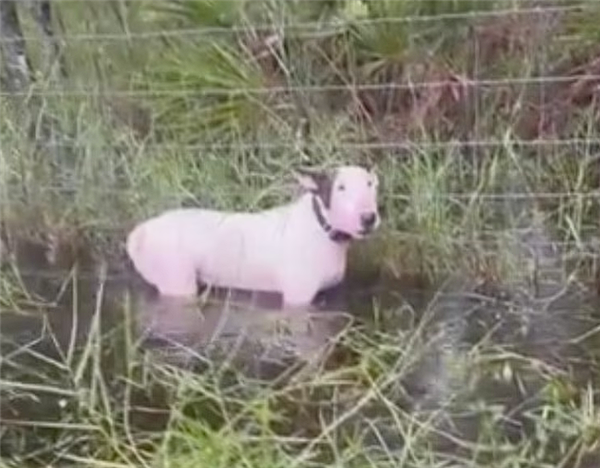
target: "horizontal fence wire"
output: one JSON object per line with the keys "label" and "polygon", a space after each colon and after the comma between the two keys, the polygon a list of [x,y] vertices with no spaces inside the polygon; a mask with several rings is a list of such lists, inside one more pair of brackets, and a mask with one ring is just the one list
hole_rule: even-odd
{"label": "horizontal fence wire", "polygon": [[[527,250],[542,249],[552,249],[559,254],[562,248],[563,253],[569,250],[592,253],[600,255],[600,235],[592,240],[531,240],[526,237],[533,232],[530,228],[515,228],[500,229],[482,229],[472,236],[463,236],[449,237],[443,241],[448,245],[473,249],[479,249],[483,252],[496,253],[498,247],[504,247],[508,244],[520,245],[520,248]],[[432,242],[431,238],[424,234],[407,231],[395,231],[385,235],[395,238],[402,238],[406,240]],[[132,227],[114,226],[115,231],[128,231]],[[92,227],[95,231],[100,232],[97,225]]]}
{"label": "horizontal fence wire", "polygon": [[[66,142],[36,142],[31,144],[37,148],[52,149],[72,149],[76,148],[95,149],[101,149],[116,148],[130,145],[138,150],[149,150],[190,152],[212,150],[267,150],[304,148],[309,149],[316,149],[323,148],[345,150],[402,150],[411,151],[441,149],[450,149],[476,147],[485,148],[538,147],[545,147],[582,146],[589,149],[600,150],[600,138],[585,138],[545,139],[523,140],[509,138],[505,139],[471,140],[427,141],[412,140],[383,142],[361,142],[319,143],[307,141],[290,143],[282,142],[250,142],[242,141],[233,143],[217,142],[190,144],[136,142],[132,141],[111,144],[97,144],[93,142],[83,142],[78,140]],[[590,162],[600,159],[600,154],[589,157]]]}
{"label": "horizontal fence wire", "polygon": [[[67,34],[59,36],[62,42],[79,42],[90,41],[95,43],[102,42],[123,41],[190,37],[220,34],[236,34],[247,31],[260,32],[284,31],[313,32],[321,36],[335,33],[346,26],[342,20],[328,24],[322,21],[314,22],[282,23],[252,23],[248,25],[214,26],[205,26],[193,28],[177,29],[163,29],[159,31],[112,33]],[[597,7],[597,5],[581,4],[566,6],[538,6],[531,8],[517,8],[497,10],[485,10],[427,15],[390,16],[375,18],[360,18],[348,20],[354,27],[393,24],[401,24],[426,23],[456,20],[471,20],[511,16],[544,15],[565,13],[582,12]],[[40,36],[28,35],[21,38],[0,38],[0,43],[13,43],[22,41],[31,42],[40,42],[47,40]]]}
{"label": "horizontal fence wire", "polygon": [[[445,200],[463,200],[468,201],[475,197],[478,200],[500,201],[509,200],[531,200],[535,199],[556,200],[567,198],[575,200],[589,199],[596,200],[600,199],[600,188],[585,192],[583,191],[563,192],[523,192],[499,193],[481,192],[477,191],[464,193],[456,192],[444,192],[428,194],[411,195],[396,192],[396,193],[385,194],[389,199],[409,202],[414,198],[418,197]],[[103,195],[121,195],[135,192],[140,189],[136,187],[126,188],[93,188],[87,183],[79,185],[75,184],[71,185],[41,186],[26,190],[28,194],[43,193],[71,194],[80,190],[86,189],[86,195],[92,194]],[[6,188],[9,193],[12,190],[18,191],[21,188],[17,185],[6,184]],[[4,202],[0,201],[0,206],[7,204]]]}
{"label": "horizontal fence wire", "polygon": [[96,96],[111,97],[166,97],[223,96],[257,94],[258,95],[289,92],[300,93],[317,93],[340,92],[353,93],[359,91],[423,90],[449,87],[460,88],[471,88],[484,87],[488,88],[503,87],[575,83],[583,81],[600,81],[600,74],[579,74],[566,76],[541,76],[506,78],[490,79],[471,79],[459,76],[451,80],[427,81],[407,83],[385,83],[379,84],[357,83],[350,83],[342,85],[297,85],[262,87],[255,88],[247,87],[225,89],[221,88],[210,88],[156,89],[152,90],[138,89],[129,90],[88,88],[75,90],[61,90],[33,88],[27,91],[19,92],[1,92],[0,96],[83,97],[87,98]]}

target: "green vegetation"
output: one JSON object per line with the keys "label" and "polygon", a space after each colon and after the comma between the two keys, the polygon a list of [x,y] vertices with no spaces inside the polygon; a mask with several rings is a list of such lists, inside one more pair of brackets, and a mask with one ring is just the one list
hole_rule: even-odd
{"label": "green vegetation", "polygon": [[[408,282],[436,286],[457,273],[474,285],[510,286],[509,295],[527,294],[538,273],[516,244],[517,230],[541,219],[543,238],[558,245],[553,261],[564,281],[570,274],[582,284],[593,284],[598,232],[598,119],[596,98],[600,72],[597,24],[600,8],[595,1],[460,0],[202,0],[60,2],[54,4],[62,26],[69,77],[62,81],[40,79],[27,97],[0,97],[0,156],[3,248],[0,287],[2,362],[0,381],[1,467],[52,466],[129,467],[463,467],[598,467],[600,432],[597,318],[584,300],[570,298],[568,320],[585,321],[583,336],[568,335],[569,325],[529,315],[532,305],[524,300],[503,312],[501,324],[520,318],[558,328],[564,348],[580,347],[575,359],[560,347],[564,366],[552,361],[551,345],[534,345],[509,333],[498,339],[492,311],[468,319],[483,330],[466,348],[436,329],[432,307],[410,307],[399,296]],[[125,233],[137,221],[161,210],[186,204],[254,210],[287,200],[293,190],[289,171],[304,163],[319,166],[367,160],[375,165],[382,178],[383,227],[377,235],[354,250],[349,274],[359,282],[376,274],[391,297],[360,303],[353,312],[359,324],[341,337],[342,358],[319,369],[274,382],[254,380],[223,360],[207,361],[201,371],[167,363],[141,348],[130,326],[137,309],[99,278],[87,283],[77,275],[90,264],[71,264],[83,252],[97,272],[104,259],[118,272]],[[69,341],[66,351],[45,353],[56,338],[46,322],[41,350],[16,336],[10,325],[42,317],[55,326],[65,316],[81,314],[82,340]],[[41,244],[52,274],[65,274],[50,290],[45,282],[25,278],[32,269],[6,250],[18,244]],[[436,369],[426,384],[436,404],[412,404],[408,388],[431,350],[438,350],[438,341],[450,343],[448,352],[441,344]],[[34,64],[37,56],[36,30],[24,20]],[[490,388],[515,399],[510,411],[499,403]]]}

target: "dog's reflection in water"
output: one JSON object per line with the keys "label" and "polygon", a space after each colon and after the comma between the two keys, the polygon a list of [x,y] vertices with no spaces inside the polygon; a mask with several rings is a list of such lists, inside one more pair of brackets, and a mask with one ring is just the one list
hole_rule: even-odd
{"label": "dog's reflection in water", "polygon": [[351,317],[348,313],[318,308],[289,311],[282,309],[280,297],[275,294],[249,292],[230,290],[213,290],[197,298],[165,297],[140,297],[135,313],[138,330],[142,335],[145,346],[158,350],[180,363],[189,363],[197,359],[204,360],[214,351],[245,362],[283,364],[298,360],[311,361],[325,355],[335,340],[351,323]]}

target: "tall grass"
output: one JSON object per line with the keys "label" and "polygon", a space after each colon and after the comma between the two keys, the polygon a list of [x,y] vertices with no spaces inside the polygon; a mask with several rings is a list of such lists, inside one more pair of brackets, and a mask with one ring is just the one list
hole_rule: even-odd
{"label": "tall grass", "polygon": [[[593,78],[576,78],[564,84],[510,84],[510,80],[561,71],[564,77],[578,66],[593,74],[597,51],[589,43],[596,34],[579,12],[555,18],[518,12],[532,7],[529,2],[483,1],[197,1],[56,3],[64,28],[69,79],[58,83],[43,80],[35,84],[36,108],[3,95],[0,104],[0,155],[3,234],[11,248],[23,239],[38,240],[67,278],[58,284],[24,278],[35,273],[6,253],[0,283],[2,347],[0,466],[186,467],[373,466],[431,467],[488,466],[519,467],[594,466],[599,454],[596,322],[586,322],[587,332],[560,344],[582,346],[582,364],[554,365],[548,356],[531,354],[517,331],[544,322],[531,312],[536,302],[512,301],[497,293],[492,305],[473,305],[473,285],[526,285],[537,265],[513,245],[540,216],[546,241],[556,241],[565,272],[590,281],[598,226],[596,154],[598,137]],[[373,303],[359,303],[356,325],[340,337],[341,358],[271,382],[252,378],[227,360],[198,356],[200,370],[172,363],[140,345],[134,324],[138,310],[97,271],[105,258],[121,261],[123,236],[134,223],[163,209],[187,205],[252,210],[287,201],[294,189],[289,171],[303,164],[323,166],[363,160],[373,162],[381,176],[382,230],[371,240],[354,246],[349,275],[379,273],[392,298],[376,297]],[[422,308],[404,301],[405,282],[416,277],[436,286],[450,275],[466,278],[468,286],[451,291],[470,300],[453,304],[442,291]],[[61,257],[61,251],[93,253],[94,279],[84,279],[79,266]],[[455,316],[470,322],[479,333],[458,345],[452,326],[464,327]],[[572,316],[595,317],[578,302],[572,302]],[[66,333],[59,325],[66,315],[80,318]],[[496,338],[496,330],[511,325],[509,340]],[[153,33],[174,30],[198,30],[186,35]],[[471,86],[478,79],[495,80],[497,85]],[[580,2],[592,18],[598,7]],[[484,15],[513,8],[514,14]]]}

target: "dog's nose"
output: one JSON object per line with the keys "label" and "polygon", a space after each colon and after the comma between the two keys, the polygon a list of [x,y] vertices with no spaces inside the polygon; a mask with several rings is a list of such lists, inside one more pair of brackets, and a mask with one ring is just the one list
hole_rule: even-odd
{"label": "dog's nose", "polygon": [[378,216],[374,213],[366,213],[361,215],[361,221],[362,225],[365,229],[369,229],[373,227],[376,221],[377,217]]}

